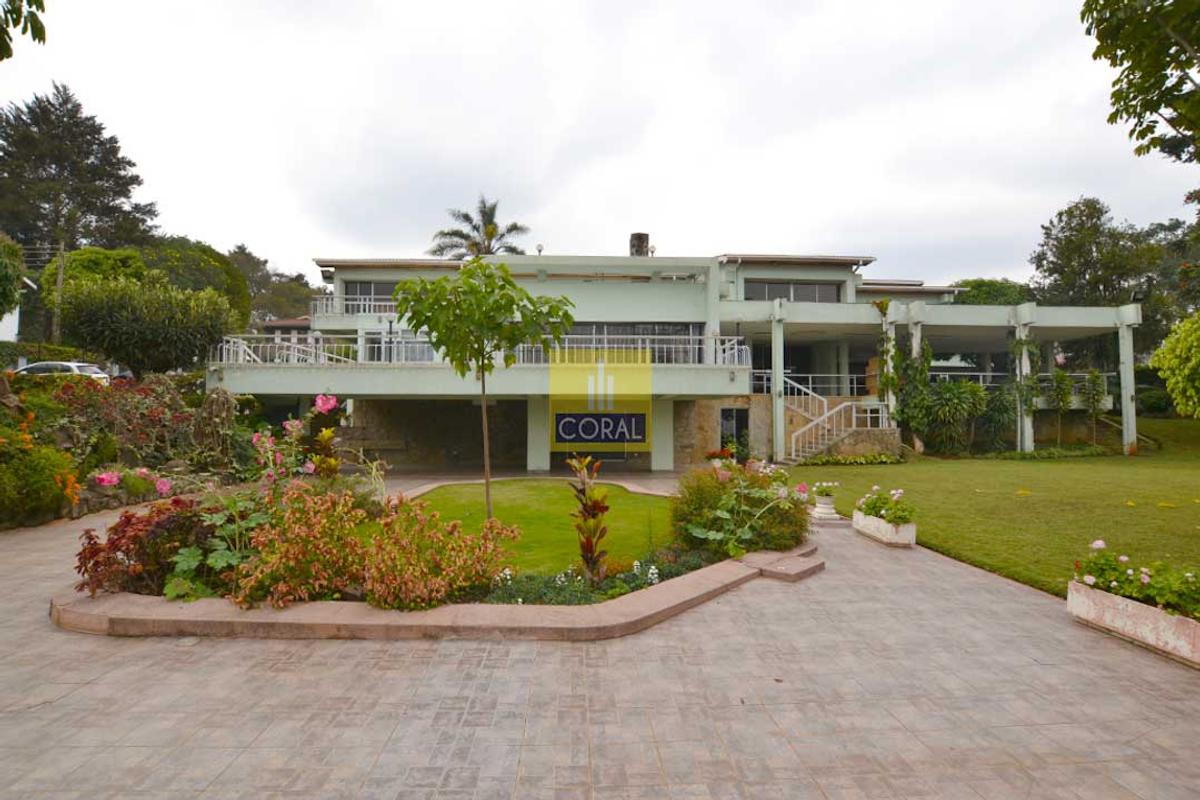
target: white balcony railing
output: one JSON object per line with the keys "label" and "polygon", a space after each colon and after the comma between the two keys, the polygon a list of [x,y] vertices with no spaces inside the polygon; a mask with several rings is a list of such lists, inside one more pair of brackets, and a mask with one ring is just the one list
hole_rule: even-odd
{"label": "white balcony railing", "polygon": [[[312,333],[290,339],[268,335],[249,335],[224,338],[210,353],[210,363],[214,365],[339,366],[414,364],[436,364],[441,362],[428,340],[404,337],[327,335]],[[647,364],[746,367],[750,366],[750,349],[737,337],[669,336],[580,336],[570,335],[545,350],[537,345],[521,345],[515,352],[517,365],[544,365],[564,363],[590,363],[601,357],[609,363],[643,363]]]}
{"label": "white balcony railing", "polygon": [[[823,396],[863,396],[867,394],[867,376],[860,374],[818,374],[798,373],[784,370],[784,380],[800,385],[810,392]],[[771,370],[755,369],[752,374],[752,392],[756,394],[769,394],[771,390]]]}
{"label": "white balcony railing", "polygon": [[396,303],[394,299],[388,298],[364,297],[335,295],[318,295],[311,300],[311,312],[313,317],[336,315],[356,315],[360,314],[375,315],[394,315],[396,311]]}

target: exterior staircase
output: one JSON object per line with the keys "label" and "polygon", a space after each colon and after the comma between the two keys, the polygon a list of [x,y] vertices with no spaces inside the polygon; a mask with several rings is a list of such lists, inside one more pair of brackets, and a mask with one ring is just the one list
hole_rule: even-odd
{"label": "exterior staircase", "polygon": [[790,431],[790,446],[783,463],[793,465],[826,452],[835,444],[856,430],[889,428],[894,427],[890,420],[886,404],[874,399],[843,400],[831,406],[828,399],[784,377],[785,409],[799,415],[799,426]]}

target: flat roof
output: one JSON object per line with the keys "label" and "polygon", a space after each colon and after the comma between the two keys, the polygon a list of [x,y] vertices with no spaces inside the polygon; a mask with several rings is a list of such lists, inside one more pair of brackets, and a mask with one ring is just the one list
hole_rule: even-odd
{"label": "flat roof", "polygon": [[719,262],[724,263],[734,261],[746,264],[766,265],[770,264],[791,265],[809,265],[830,264],[846,266],[863,266],[873,263],[876,259],[872,256],[844,256],[810,255],[766,254],[722,254],[717,257]]}

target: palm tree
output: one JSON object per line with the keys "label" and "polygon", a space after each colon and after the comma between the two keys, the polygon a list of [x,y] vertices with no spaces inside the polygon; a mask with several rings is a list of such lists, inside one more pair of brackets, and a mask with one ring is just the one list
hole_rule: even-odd
{"label": "palm tree", "polygon": [[475,215],[459,209],[448,209],[449,216],[465,227],[439,230],[433,237],[434,245],[427,251],[430,255],[455,259],[504,253],[524,255],[525,251],[509,241],[509,237],[529,233],[526,226],[513,222],[502,228],[496,223],[497,201],[490,202],[481,193]]}

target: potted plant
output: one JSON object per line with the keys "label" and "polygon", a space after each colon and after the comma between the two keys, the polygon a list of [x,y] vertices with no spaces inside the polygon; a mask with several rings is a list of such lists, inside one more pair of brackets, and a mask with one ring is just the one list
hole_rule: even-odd
{"label": "potted plant", "polygon": [[812,515],[815,520],[834,521],[841,519],[834,508],[834,491],[840,484],[836,482],[815,482],[812,486],[812,493],[815,499],[815,508]]}
{"label": "potted plant", "polygon": [[857,501],[852,523],[855,530],[867,536],[890,546],[909,547],[916,543],[916,526],[913,521],[915,510],[905,497],[903,489],[894,489],[885,492],[877,484],[865,495]]}
{"label": "potted plant", "polygon": [[1068,586],[1067,610],[1080,622],[1112,633],[1196,667],[1200,667],[1200,583],[1194,569],[1157,563],[1137,567],[1127,555],[1112,555],[1103,539],[1092,542],[1090,555],[1082,561],[1075,561],[1075,576]]}

